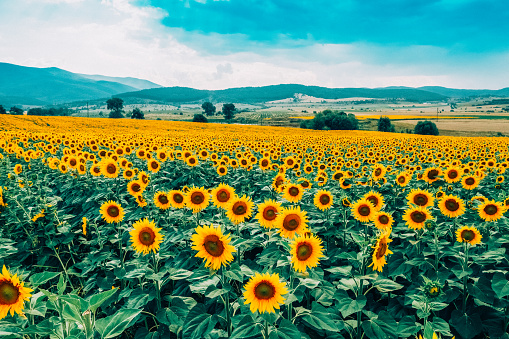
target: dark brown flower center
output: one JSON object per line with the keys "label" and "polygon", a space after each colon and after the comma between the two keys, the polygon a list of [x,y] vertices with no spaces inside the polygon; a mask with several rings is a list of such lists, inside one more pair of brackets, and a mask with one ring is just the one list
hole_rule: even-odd
{"label": "dark brown flower center", "polygon": [[294,186],[289,189],[289,195],[293,197],[295,197],[299,195],[300,191],[301,190],[297,189],[299,188]]}
{"label": "dark brown flower center", "polygon": [[448,172],[448,176],[450,179],[454,179],[458,177],[458,172],[456,170],[452,170]]}
{"label": "dark brown flower center", "polygon": [[434,169],[433,169],[429,171],[427,177],[428,175],[428,178],[432,180],[436,178],[439,174],[438,170]]}
{"label": "dark brown flower center", "polygon": [[148,246],[152,245],[155,241],[155,234],[153,230],[149,227],[144,227],[144,228],[140,230],[139,236],[139,240],[143,245]]}
{"label": "dark brown flower center", "polygon": [[374,173],[376,177],[377,176],[380,176],[382,172],[383,171],[379,168],[377,168]]}
{"label": "dark brown flower center", "polygon": [[269,163],[267,159],[263,159],[261,163],[262,167],[266,167],[270,164]]}
{"label": "dark brown flower center", "polygon": [[156,169],[160,166],[159,165],[156,161],[152,161],[151,163],[151,167],[152,169]]}
{"label": "dark brown flower center", "polygon": [[161,204],[165,205],[169,203],[168,197],[165,195],[163,194],[158,196],[158,200]]}
{"label": "dark brown flower center", "polygon": [[387,244],[385,240],[385,239],[380,241],[378,249],[376,253],[376,258],[379,259],[383,258],[387,250]]}
{"label": "dark brown flower center", "polygon": [[414,196],[414,203],[419,206],[424,206],[428,203],[429,199],[428,198],[425,194],[420,193]]}
{"label": "dark brown flower center", "polygon": [[255,297],[258,299],[271,299],[275,294],[275,287],[268,281],[263,280],[255,286],[254,291]]}
{"label": "dark brown flower center", "polygon": [[20,293],[18,288],[14,286],[11,282],[5,281],[1,282],[0,283],[0,306],[3,305],[10,305],[14,304],[18,301],[19,295]]}
{"label": "dark brown flower center", "polygon": [[224,246],[222,241],[221,241],[217,235],[207,235],[204,240],[204,244],[203,245],[206,251],[211,255],[215,257],[219,257],[223,254],[224,250]]}
{"label": "dark brown flower center", "polygon": [[486,205],[483,210],[485,213],[491,216],[496,214],[498,211],[498,209],[496,205],[490,204],[488,205]]}
{"label": "dark brown flower center", "polygon": [[307,181],[303,181],[301,184],[301,186],[305,188],[309,187],[309,182]]}
{"label": "dark brown flower center", "polygon": [[116,173],[116,166],[113,164],[108,164],[106,168],[106,170],[108,174],[112,174]]}
{"label": "dark brown flower center", "polygon": [[116,206],[109,206],[107,209],[107,214],[111,217],[118,217],[120,213],[120,211],[118,207]]}
{"label": "dark brown flower center", "polygon": [[137,183],[133,183],[131,186],[132,191],[136,192],[136,193],[140,191],[141,191],[141,185],[140,185]]}
{"label": "dark brown flower center", "polygon": [[426,218],[426,214],[422,212],[418,211],[413,211],[410,215],[410,217],[413,222],[420,223],[424,222]]}
{"label": "dark brown flower center", "polygon": [[197,204],[198,205],[204,202],[205,198],[202,192],[193,192],[191,196],[191,200],[193,204]]}
{"label": "dark brown flower center", "polygon": [[300,261],[305,261],[311,256],[313,252],[313,248],[312,245],[307,242],[302,242],[297,245],[297,259]]}
{"label": "dark brown flower center", "polygon": [[217,200],[222,203],[227,202],[230,198],[230,194],[227,190],[223,189],[219,191],[216,196]]}
{"label": "dark brown flower center", "polygon": [[379,201],[379,200],[376,196],[372,195],[372,196],[367,197],[367,200],[371,202],[374,206],[377,206]]}
{"label": "dark brown flower center", "polygon": [[368,216],[371,212],[371,208],[369,206],[365,205],[361,205],[358,209],[358,213],[362,216]]}
{"label": "dark brown flower center", "polygon": [[475,237],[475,233],[471,230],[463,230],[461,233],[461,238],[466,241],[468,242],[473,240]]}
{"label": "dark brown flower center", "polygon": [[319,198],[319,200],[322,205],[326,205],[330,203],[330,197],[326,194],[322,194]]}
{"label": "dark brown flower center", "polygon": [[274,220],[277,216],[277,212],[276,208],[272,206],[269,206],[265,208],[263,212],[263,218],[266,220],[270,221]]}
{"label": "dark brown flower center", "polygon": [[469,184],[469,186],[474,184],[475,183],[475,179],[470,177],[466,179],[465,182],[468,186]]}
{"label": "dark brown flower center", "polygon": [[337,180],[341,179],[343,177],[343,173],[337,173],[335,174],[334,175],[334,179]]}
{"label": "dark brown flower center", "polygon": [[191,158],[188,160],[190,164],[195,164],[196,163],[196,159],[195,158]]}
{"label": "dark brown flower center", "polygon": [[71,158],[70,163],[71,166],[75,166],[77,163],[78,162],[74,159],[72,159]]}
{"label": "dark brown flower center", "polygon": [[384,225],[389,223],[389,217],[383,214],[379,216],[378,220],[381,224],[385,224]]}
{"label": "dark brown flower center", "polygon": [[283,228],[284,228],[289,231],[293,231],[299,227],[300,223],[300,217],[296,214],[288,214],[283,221]]}
{"label": "dark brown flower center", "polygon": [[399,178],[398,176],[398,182],[400,183],[404,183],[405,181],[405,177],[404,176],[400,176]]}
{"label": "dark brown flower center", "polygon": [[447,199],[445,203],[445,206],[447,210],[452,212],[457,211],[460,207],[459,203],[454,199]]}
{"label": "dark brown flower center", "polygon": [[180,193],[175,193],[173,196],[173,200],[177,203],[179,204],[183,202],[184,198]]}
{"label": "dark brown flower center", "polygon": [[232,212],[236,215],[242,215],[246,214],[247,210],[247,206],[245,202],[241,201],[237,201],[239,202],[235,202],[232,208]]}
{"label": "dark brown flower center", "polygon": [[222,167],[220,167],[219,170],[219,172],[223,174],[226,173],[226,168]]}
{"label": "dark brown flower center", "polygon": [[101,170],[99,167],[94,167],[93,169],[94,173],[99,174]]}

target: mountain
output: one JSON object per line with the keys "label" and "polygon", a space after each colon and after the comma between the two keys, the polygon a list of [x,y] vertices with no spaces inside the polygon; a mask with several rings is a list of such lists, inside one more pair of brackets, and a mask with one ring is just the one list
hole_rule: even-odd
{"label": "mountain", "polygon": [[155,88],[160,88],[164,86],[162,86],[147,80],[129,77],[112,77],[100,75],[96,75],[78,74],[91,80],[102,81],[116,82],[128,86],[132,87],[138,90],[148,89]]}
{"label": "mountain", "polygon": [[119,94],[114,96],[133,101],[134,99],[151,100],[172,103],[178,103],[202,101],[245,103],[258,103],[291,98],[298,93],[318,98],[329,99],[337,99],[361,97],[365,98],[388,99],[402,99],[415,102],[432,101],[440,101],[447,100],[446,96],[419,89],[411,88],[381,88],[377,89],[361,88],[330,88],[315,86],[308,86],[296,84],[282,84],[276,85],[257,87],[247,87],[233,88],[221,90],[200,90],[184,87],[168,87],[144,90]]}
{"label": "mountain", "polygon": [[[140,89],[157,87],[159,85],[143,80],[131,78],[117,78],[118,81],[113,81],[114,78],[99,76],[87,76],[66,71],[55,67],[47,68],[40,68],[21,66],[5,63],[0,63],[0,104],[7,106],[7,102],[11,105],[48,105],[80,100],[90,100],[102,98],[109,98],[113,95],[125,92],[135,91]],[[133,86],[126,84],[130,82]]]}

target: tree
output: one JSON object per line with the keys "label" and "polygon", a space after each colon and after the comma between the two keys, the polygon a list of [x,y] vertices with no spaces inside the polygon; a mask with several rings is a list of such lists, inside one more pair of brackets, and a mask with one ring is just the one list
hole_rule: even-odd
{"label": "tree", "polygon": [[207,123],[208,121],[208,119],[202,114],[195,114],[192,121],[194,122]]}
{"label": "tree", "polygon": [[107,109],[111,110],[109,116],[109,118],[123,118],[123,112],[124,114],[123,107],[123,100],[120,98],[114,98],[107,100]]}
{"label": "tree", "polygon": [[439,133],[438,129],[435,124],[431,121],[419,121],[416,126],[415,125],[414,132],[415,134],[426,135],[439,135]]}
{"label": "tree", "polygon": [[378,126],[377,130],[383,132],[393,132],[395,131],[394,127],[391,122],[389,117],[383,116],[381,116],[378,122]]}
{"label": "tree", "polygon": [[216,107],[210,102],[204,102],[202,105],[202,109],[203,109],[205,114],[208,116],[212,116],[214,115],[216,111]]}
{"label": "tree", "polygon": [[11,107],[9,111],[11,113],[9,114],[16,115],[23,115],[24,111],[22,109],[15,106]]}
{"label": "tree", "polygon": [[302,122],[300,126],[302,128],[308,128],[318,130],[358,130],[358,121],[353,113],[348,115],[344,112],[334,111],[327,109],[315,115],[313,119],[306,122]]}
{"label": "tree", "polygon": [[229,121],[233,119],[234,117],[235,112],[235,108],[234,104],[230,103],[226,104],[223,104],[222,110],[222,114],[223,114],[225,119]]}
{"label": "tree", "polygon": [[7,112],[5,108],[1,105],[0,106],[0,114],[6,114]]}
{"label": "tree", "polygon": [[131,119],[144,119],[144,113],[138,108],[134,108],[132,111],[131,115]]}

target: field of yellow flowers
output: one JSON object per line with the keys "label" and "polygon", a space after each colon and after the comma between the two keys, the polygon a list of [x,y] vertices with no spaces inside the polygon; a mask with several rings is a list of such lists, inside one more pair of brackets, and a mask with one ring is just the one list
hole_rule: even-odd
{"label": "field of yellow flowers", "polygon": [[509,338],[508,222],[505,214],[509,206],[509,193],[505,176],[509,161],[507,138],[455,138],[354,131],[313,131],[287,128],[128,120],[0,116],[0,268],[0,338],[56,338],[67,339],[118,338],[262,338],[266,339],[323,338]]}

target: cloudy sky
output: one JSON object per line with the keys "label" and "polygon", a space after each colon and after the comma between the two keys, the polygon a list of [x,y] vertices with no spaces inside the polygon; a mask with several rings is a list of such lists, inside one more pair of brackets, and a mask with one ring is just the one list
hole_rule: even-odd
{"label": "cloudy sky", "polygon": [[57,67],[79,73],[137,77],[150,80],[165,86],[185,86],[203,89],[210,89],[290,83],[336,87],[428,86],[433,85],[460,88],[480,88],[497,89],[509,86],[509,7],[506,0],[0,0],[0,61],[33,67]]}

